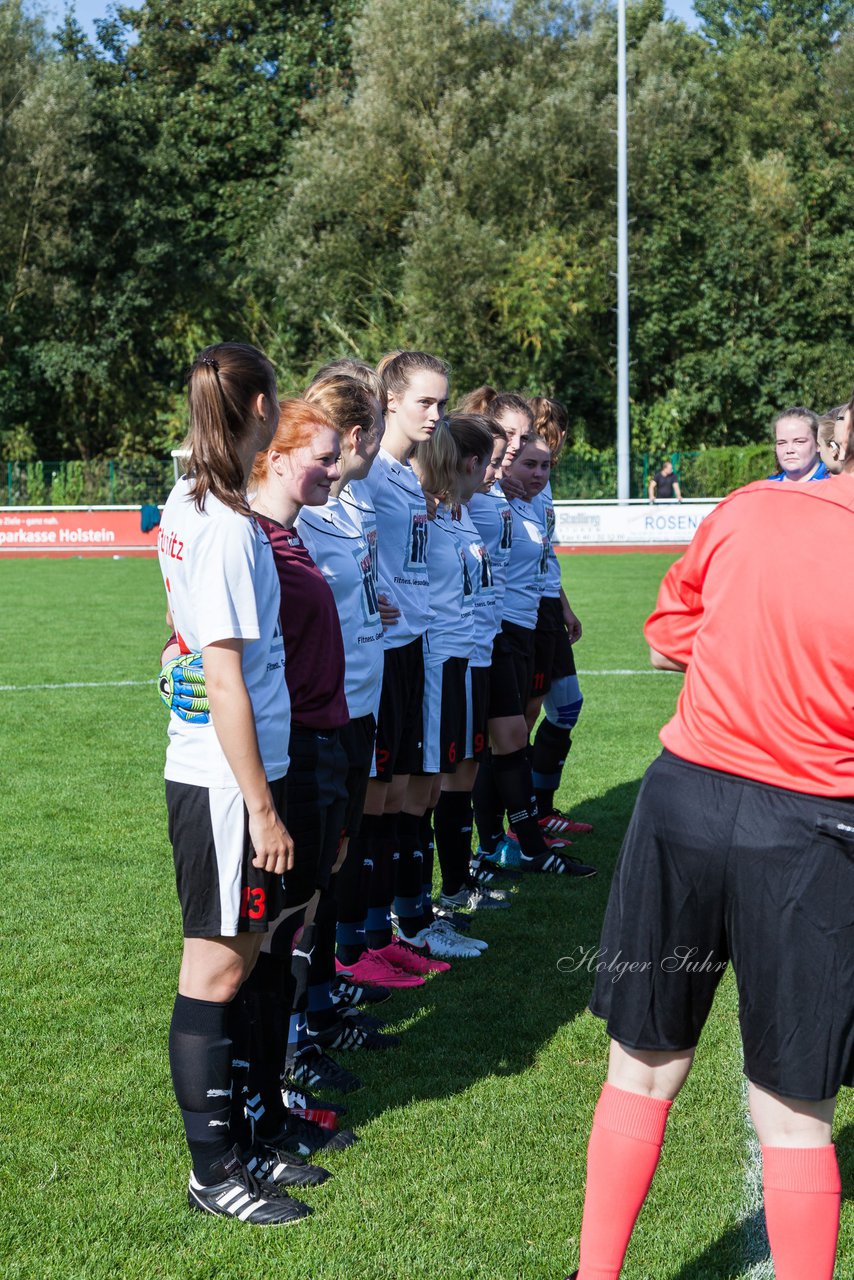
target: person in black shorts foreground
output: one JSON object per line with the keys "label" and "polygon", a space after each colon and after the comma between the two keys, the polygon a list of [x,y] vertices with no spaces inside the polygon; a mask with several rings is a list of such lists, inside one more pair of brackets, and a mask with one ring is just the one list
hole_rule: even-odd
{"label": "person in black shorts foreground", "polygon": [[854,1084],[854,666],[854,598],[841,589],[836,559],[827,549],[848,547],[854,534],[854,458],[843,473],[819,485],[784,485],[763,480],[733,493],[704,521],[685,556],[668,571],[645,631],[655,666],[687,673],[677,712],[660,734],[665,751],[646,772],[616,870],[603,929],[601,954],[625,966],[618,982],[607,969],[598,973],[590,1009],[605,1020],[611,1040],[608,1076],[595,1112],[589,1146],[578,1280],[615,1280],[657,1164],[669,1109],[686,1078],[718,984],[730,962],[735,975],[751,1116],[762,1148],[765,1214],[776,1280],[832,1280],[842,1188],[831,1133],[839,1086]]}

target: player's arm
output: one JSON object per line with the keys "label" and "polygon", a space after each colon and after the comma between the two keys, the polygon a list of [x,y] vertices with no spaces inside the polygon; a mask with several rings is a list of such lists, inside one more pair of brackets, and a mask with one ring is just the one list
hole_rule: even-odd
{"label": "player's arm", "polygon": [[681,489],[678,481],[674,481],[673,486],[673,491],[677,501],[682,502],[682,498]]}
{"label": "player's arm", "polygon": [[560,592],[561,607],[564,621],[567,629],[570,644],[573,645],[582,637],[582,624],[572,609],[569,602],[563,587],[561,587]]}
{"label": "player's arm", "polygon": [[651,664],[655,669],[669,671],[683,672],[687,669],[685,664],[670,658],[650,646],[650,658]]}
{"label": "player's arm", "polygon": [[648,497],[650,502],[654,502],[656,486],[654,477],[651,477],[648,483]]}
{"label": "player's arm", "polygon": [[227,639],[204,646],[202,653],[206,689],[215,731],[223,752],[239,786],[249,815],[249,832],[254,851],[253,865],[274,874],[281,874],[293,866],[293,842],[278,814],[271,796],[259,750],[252,704],[243,678],[242,665],[243,640]]}

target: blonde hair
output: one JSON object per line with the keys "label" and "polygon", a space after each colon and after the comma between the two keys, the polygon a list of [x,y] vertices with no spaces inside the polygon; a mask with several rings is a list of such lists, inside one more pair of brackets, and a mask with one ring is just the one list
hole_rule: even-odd
{"label": "blonde hair", "polygon": [[467,458],[475,457],[481,460],[491,457],[493,446],[493,435],[487,420],[481,415],[454,413],[438,422],[429,440],[421,442],[414,451],[413,461],[423,488],[430,493],[440,495],[444,501],[458,501],[462,467]]}
{"label": "blonde hair", "polygon": [[239,514],[250,515],[250,510],[245,494],[244,473],[237,446],[256,425],[254,405],[259,395],[265,396],[272,408],[277,396],[275,370],[265,355],[249,344],[219,343],[205,348],[196,358],[187,376],[190,429],[185,445],[189,455],[187,469],[192,482],[195,507],[202,511],[208,493]]}
{"label": "blonde hair", "polygon": [[379,402],[384,414],[387,408],[387,396],[385,387],[381,378],[375,370],[366,362],[352,358],[344,357],[321,366],[314,375],[308,389],[334,375],[345,375],[357,381],[367,388]]}
{"label": "blonde hair", "polygon": [[351,428],[358,425],[366,432],[372,431],[375,425],[377,398],[366,384],[342,373],[331,372],[323,375],[317,374],[305,393],[306,400],[319,406],[329,418],[339,436],[343,436]]}

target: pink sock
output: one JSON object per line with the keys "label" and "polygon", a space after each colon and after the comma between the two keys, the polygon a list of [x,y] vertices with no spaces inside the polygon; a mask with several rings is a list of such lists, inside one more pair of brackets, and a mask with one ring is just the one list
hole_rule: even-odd
{"label": "pink sock", "polygon": [[577,1280],[617,1280],[635,1221],[648,1191],[658,1162],[671,1102],[619,1089],[606,1082],[596,1108],[588,1147],[587,1178],[580,1244],[581,1263]]}
{"label": "pink sock", "polygon": [[841,1183],[834,1145],[810,1148],[762,1146],[765,1213],[768,1234],[777,1280],[832,1280],[836,1251],[841,1199]]}

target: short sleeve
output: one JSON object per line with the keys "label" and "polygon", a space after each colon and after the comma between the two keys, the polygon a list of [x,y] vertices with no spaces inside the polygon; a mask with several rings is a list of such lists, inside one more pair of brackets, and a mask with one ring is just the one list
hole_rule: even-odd
{"label": "short sleeve", "polygon": [[192,576],[189,584],[191,603],[200,648],[218,641],[229,639],[256,640],[261,635],[255,590],[256,560],[266,549],[259,539],[253,522],[248,518],[235,514],[233,519],[214,518],[206,526],[195,547]]}

